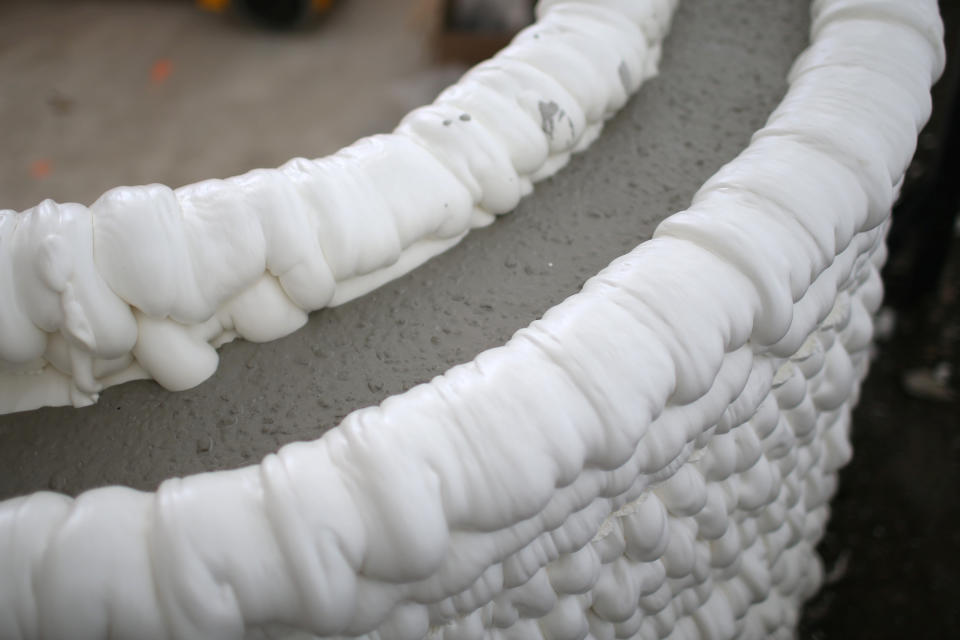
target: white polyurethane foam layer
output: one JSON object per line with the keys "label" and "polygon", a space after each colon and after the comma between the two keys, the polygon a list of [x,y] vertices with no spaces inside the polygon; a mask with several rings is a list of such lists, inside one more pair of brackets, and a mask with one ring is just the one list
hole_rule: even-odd
{"label": "white polyurethane foam layer", "polygon": [[159,184],[111,189],[89,207],[45,201],[24,213],[0,210],[0,413],[64,404],[90,405],[104,387],[139,378],[152,378],[171,391],[191,388],[211,376],[218,366],[216,347],[238,336],[258,343],[282,337],[302,326],[311,310],[346,302],[400,276],[453,245],[468,232],[513,209],[535,182],[552,174],[596,138],[603,124],[656,71],[661,45],[677,0],[573,2],[566,0],[541,9],[539,19],[495,57],[471,70],[432,104],[409,113],[392,134],[371,136],[321,160],[294,159],[278,169],[256,170],[227,180],[208,180],[174,190]]}
{"label": "white polyurethane foam layer", "polygon": [[824,530],[838,469],[849,457],[850,412],[867,366],[889,210],[921,126],[930,113],[929,86],[943,68],[942,32],[935,0],[826,0],[813,3],[813,42],[791,70],[789,93],[748,148],[701,187],[690,209],[664,220],[654,238],[618,260],[506,344],[403,394],[352,414],[318,441],[289,444],[257,466],[168,480],[153,494],[117,487],[88,491],[75,500],[46,491],[0,504],[0,639],[369,637],[381,639],[790,638],[802,603],[818,587],[822,570],[814,549]]}

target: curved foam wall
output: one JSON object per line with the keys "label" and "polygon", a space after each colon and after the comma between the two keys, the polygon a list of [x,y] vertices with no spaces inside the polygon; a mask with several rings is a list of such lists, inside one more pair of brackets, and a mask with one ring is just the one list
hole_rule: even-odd
{"label": "curved foam wall", "polygon": [[288,445],[258,466],[169,480],[155,494],[114,487],[86,492],[76,499],[43,492],[0,505],[0,637],[263,638],[293,635],[462,638],[791,637],[801,603],[819,586],[820,570],[814,547],[822,533],[838,468],[849,458],[850,411],[866,368],[872,317],[882,294],[878,273],[890,205],[930,107],[927,89],[942,67],[941,27],[934,2],[837,0],[813,3],[812,44],[793,67],[790,92],[747,149],[702,186],[689,210],[664,220],[654,238],[620,259],[508,343],[409,392],[355,413],[318,441]]}
{"label": "curved foam wall", "polygon": [[398,277],[458,242],[466,233],[513,209],[535,182],[555,173],[596,138],[603,124],[655,71],[675,0],[643,2],[558,3],[491,60],[477,66],[430,104],[408,114],[393,133],[365,138],[331,156],[315,160],[296,158],[278,169],[254,171],[225,180],[209,180],[175,189],[158,184],[111,189],[90,206],[48,200],[25,212],[0,211],[0,359],[0,413],[64,404],[83,406],[95,403],[102,388],[134,379],[151,377],[171,391],[194,387],[214,373],[219,363],[216,348],[238,336],[257,343],[277,339],[303,326],[309,311],[346,302]]}

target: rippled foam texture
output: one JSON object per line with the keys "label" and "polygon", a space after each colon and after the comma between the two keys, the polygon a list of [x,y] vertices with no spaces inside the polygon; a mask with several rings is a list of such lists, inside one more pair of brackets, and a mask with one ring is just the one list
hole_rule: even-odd
{"label": "rippled foam texture", "polygon": [[537,181],[552,175],[595,139],[602,126],[655,71],[675,0],[656,0],[639,9],[625,2],[562,2],[540,7],[540,18],[494,58],[477,66],[430,104],[408,114],[393,133],[365,138],[329,157],[313,160],[298,158],[275,170],[257,170],[226,180],[209,180],[174,190],[162,185],[115,188],[88,207],[46,201],[26,212],[0,211],[0,390],[0,412],[26,410],[45,405],[90,405],[105,387],[138,378],[152,378],[171,391],[191,388],[214,374],[219,362],[216,348],[238,336],[259,343],[283,337],[305,324],[309,311],[346,302],[400,276],[457,243],[468,232],[513,209]]}
{"label": "rippled foam texture", "polygon": [[[793,68],[790,93],[747,149],[706,183],[688,210],[665,219],[654,238],[621,258],[506,344],[378,406],[356,411],[320,440],[288,445],[258,466],[169,480],[154,494],[116,487],[88,491],[75,500],[46,491],[0,504],[0,638],[258,638],[365,635],[371,638],[792,638],[800,606],[819,586],[822,571],[814,548],[823,533],[838,470],[849,458],[850,413],[866,368],[889,212],[920,125],[929,116],[928,84],[943,68],[937,5],[931,0],[823,0],[813,3],[814,43]],[[54,258],[36,277],[61,285]],[[167,302],[186,311],[193,299],[179,289]],[[864,35],[880,31],[905,36],[874,41]],[[608,0],[603,6],[634,7],[624,0]],[[98,335],[79,326],[77,341]]]}

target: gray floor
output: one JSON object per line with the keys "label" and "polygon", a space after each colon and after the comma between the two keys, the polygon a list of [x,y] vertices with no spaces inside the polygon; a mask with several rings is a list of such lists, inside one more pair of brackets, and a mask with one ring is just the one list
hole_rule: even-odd
{"label": "gray floor", "polygon": [[[413,273],[343,307],[317,312],[299,332],[270,344],[233,343],[222,349],[219,373],[194,390],[173,394],[145,381],[106,390],[98,404],[87,409],[55,408],[0,417],[0,498],[48,487],[70,493],[113,482],[150,490],[168,476],[251,464],[286,442],[317,437],[353,409],[381,401],[497,344],[578,289],[585,279],[650,235],[658,219],[685,207],[698,185],[746,145],[783,93],[785,72],[807,40],[807,1],[683,0],[665,51],[661,77],[649,83],[610,124],[595,145],[509,215]],[[176,184],[280,163],[293,155],[322,155],[362,134],[391,128],[403,110],[427,100],[450,71],[431,68],[410,6],[345,0],[340,12],[318,32],[290,37],[267,35],[192,13],[188,5],[168,2],[0,6],[0,98],[1,194],[3,206],[23,208],[44,197],[88,201],[115,184],[159,181]],[[149,67],[158,56],[172,59],[174,73],[159,86],[149,82]],[[49,158],[51,174],[41,181],[30,177],[30,162]]]}
{"label": "gray floor", "polygon": [[[259,30],[239,20],[198,10],[192,0],[79,0],[72,2],[4,1],[0,3],[0,194],[2,207],[23,210],[45,198],[89,204],[105,190],[118,185],[157,182],[177,186],[208,178],[228,177],[261,166],[275,166],[297,155],[313,157],[329,154],[359,137],[391,129],[405,112],[432,99],[438,91],[458,77],[462,69],[433,67],[427,40],[429,22],[419,0],[346,0],[315,29],[286,35]],[[156,63],[169,63],[169,75],[160,83],[151,74]],[[47,176],[34,177],[37,162],[50,164]]]}

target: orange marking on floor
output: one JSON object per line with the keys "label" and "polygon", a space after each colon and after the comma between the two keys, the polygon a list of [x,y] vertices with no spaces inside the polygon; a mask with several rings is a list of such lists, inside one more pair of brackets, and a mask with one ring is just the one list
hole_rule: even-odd
{"label": "orange marking on floor", "polygon": [[155,61],[150,70],[150,79],[153,84],[160,84],[166,81],[173,71],[173,64],[171,60],[166,58],[162,58]]}
{"label": "orange marking on floor", "polygon": [[30,163],[30,173],[33,178],[38,179],[42,179],[48,176],[52,171],[52,163],[46,159],[40,159]]}

